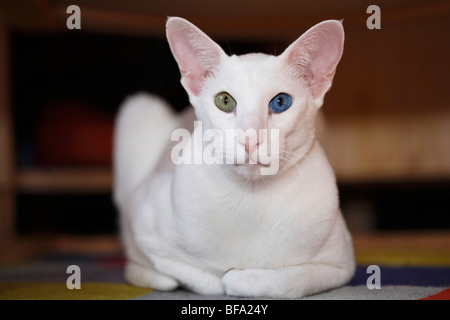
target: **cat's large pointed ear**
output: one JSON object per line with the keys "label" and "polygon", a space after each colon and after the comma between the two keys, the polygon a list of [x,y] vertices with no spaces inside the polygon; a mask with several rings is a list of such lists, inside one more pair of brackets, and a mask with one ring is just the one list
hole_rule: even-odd
{"label": "cat's large pointed ear", "polygon": [[212,40],[196,26],[184,19],[176,17],[170,17],[167,22],[166,27],[167,38],[174,57],[178,64],[181,74],[181,81],[185,89],[191,94],[198,96],[206,78],[215,72],[219,65],[221,59],[225,54],[219,45]]}
{"label": "cat's large pointed ear", "polygon": [[326,20],[312,27],[286,49],[281,55],[293,69],[297,76],[305,80],[318,107],[322,106],[325,93],[330,89],[336,69],[337,65],[341,58],[343,52],[344,42],[344,30],[341,22],[334,20]]}

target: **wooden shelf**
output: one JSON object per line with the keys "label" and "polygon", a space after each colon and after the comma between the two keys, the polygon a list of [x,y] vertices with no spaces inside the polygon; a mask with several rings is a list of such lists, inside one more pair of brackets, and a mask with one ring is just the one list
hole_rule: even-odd
{"label": "wooden shelf", "polygon": [[[81,1],[82,29],[70,32],[78,35],[91,33],[164,38],[166,16],[181,16],[189,19],[216,40],[244,40],[261,39],[276,43],[289,43],[314,24],[324,19],[343,18],[346,31],[346,48],[332,90],[327,96],[325,111],[329,116],[325,147],[340,182],[370,182],[400,180],[450,179],[450,121],[449,102],[446,87],[448,71],[445,67],[447,48],[445,29],[450,11],[450,2],[441,0],[429,2],[422,0],[409,5],[402,0],[382,0],[377,3],[382,9],[382,30],[370,31],[366,30],[367,4],[351,1],[338,2],[326,0],[320,4],[286,0],[262,2],[255,0],[245,2],[234,0],[218,5],[212,5],[206,0],[191,2],[179,1],[149,1],[145,2],[110,0],[100,0],[95,2]],[[0,1],[0,96],[0,239],[13,239],[17,236],[15,198],[17,193],[111,193],[113,182],[111,167],[40,167],[16,168],[13,113],[11,29],[18,33],[66,33],[67,7],[73,2],[66,0],[36,0],[26,2],[27,11],[23,9],[24,1]]]}
{"label": "wooden shelf", "polygon": [[[393,266],[398,265],[418,264],[425,265],[448,265],[450,261],[450,230],[439,230],[437,231],[415,231],[364,233],[356,233],[352,235],[357,263],[361,265],[380,264]],[[15,265],[37,258],[50,253],[99,255],[104,254],[123,254],[123,249],[118,236],[114,235],[107,235],[85,236],[81,237],[58,235],[51,236],[47,235],[32,235],[12,241],[0,241],[0,252],[9,252],[9,255],[0,255],[0,267]]]}
{"label": "wooden shelf", "polygon": [[[358,25],[365,22],[367,18],[366,9],[368,4],[363,2],[323,0],[319,3],[303,1],[277,0],[262,1],[254,0],[229,0],[225,2],[211,4],[209,0],[183,1],[144,1],[98,0],[94,1],[82,1],[78,3],[82,13],[82,30],[106,33],[125,34],[164,37],[165,31],[164,24],[168,16],[181,16],[208,30],[208,34],[218,37],[229,39],[268,38],[293,40],[299,32],[322,20],[329,19],[345,19],[345,26]],[[26,1],[27,10],[23,10],[24,1],[6,1],[0,3],[0,8],[13,26],[18,30],[33,31],[59,32],[66,29],[67,7],[73,3],[67,0],[52,1],[48,0]],[[442,15],[449,11],[449,1],[440,0],[434,1],[417,1],[407,4],[401,0],[379,0],[376,4],[382,8],[383,24],[392,23],[414,19],[424,19]],[[228,27],[223,28],[225,20]]]}
{"label": "wooden shelf", "polygon": [[450,230],[423,230],[419,231],[397,231],[370,233],[356,233],[352,235],[357,263],[363,265],[378,264],[396,266],[412,265],[433,266],[448,266],[450,263]]}
{"label": "wooden shelf", "polygon": [[23,192],[98,192],[110,192],[112,187],[112,173],[110,168],[104,167],[97,168],[85,167],[69,167],[67,168],[53,168],[49,169],[43,168],[32,168],[22,169],[18,171],[16,179],[16,189]]}
{"label": "wooden shelf", "polygon": [[118,236],[114,235],[77,236],[57,235],[50,235],[42,234],[40,235],[31,235],[25,236],[15,239],[0,241],[0,252],[7,252],[9,253],[0,255],[0,267],[22,263],[48,254],[58,252],[68,254],[108,254],[115,253],[120,254],[123,250]]}

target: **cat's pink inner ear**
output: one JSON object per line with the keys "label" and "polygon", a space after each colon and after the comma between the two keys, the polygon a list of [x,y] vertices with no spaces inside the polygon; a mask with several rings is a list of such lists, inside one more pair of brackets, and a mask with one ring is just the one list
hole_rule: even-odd
{"label": "cat's pink inner ear", "polygon": [[186,90],[193,95],[198,96],[203,86],[205,79],[216,71],[220,63],[221,56],[224,54],[222,50],[218,45],[199,29],[188,21],[181,18],[174,17],[168,19],[166,27],[168,41],[173,55],[178,64],[182,78],[181,81]]}
{"label": "cat's pink inner ear", "polygon": [[320,99],[328,91],[331,86],[337,65],[341,58],[343,52],[344,40],[344,32],[341,22],[334,20],[327,20],[316,25],[310,29],[288,47],[283,54],[287,60],[289,64],[294,66],[298,76],[306,80],[314,99]]}

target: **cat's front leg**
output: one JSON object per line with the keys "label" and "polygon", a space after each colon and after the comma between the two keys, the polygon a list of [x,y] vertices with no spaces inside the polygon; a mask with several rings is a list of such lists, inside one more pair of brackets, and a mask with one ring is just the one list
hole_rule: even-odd
{"label": "cat's front leg", "polygon": [[221,277],[213,274],[188,262],[189,258],[168,236],[161,235],[161,229],[164,229],[167,233],[169,222],[165,221],[159,221],[160,231],[155,228],[158,224],[158,220],[150,218],[152,211],[146,211],[146,206],[141,206],[136,210],[133,223],[134,239],[139,249],[152,265],[157,272],[165,276],[175,280],[184,287],[199,294],[204,294],[217,295],[224,294],[224,290],[221,281]]}
{"label": "cat's front leg", "polygon": [[289,298],[299,298],[335,288],[343,285],[349,281],[354,271],[354,266],[350,264],[347,266],[335,266],[328,264],[309,263],[296,266],[286,267],[275,269],[232,269],[223,276],[222,281],[226,294],[231,296],[254,297]]}

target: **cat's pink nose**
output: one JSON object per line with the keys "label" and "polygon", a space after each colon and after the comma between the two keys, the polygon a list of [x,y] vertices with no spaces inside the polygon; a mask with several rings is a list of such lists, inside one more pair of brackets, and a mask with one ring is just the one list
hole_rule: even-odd
{"label": "cat's pink nose", "polygon": [[262,142],[259,133],[259,128],[262,126],[261,121],[259,118],[251,114],[246,114],[242,119],[239,124],[241,130],[238,135],[238,142],[242,145],[249,156],[251,156]]}
{"label": "cat's pink nose", "polygon": [[257,147],[258,147],[259,143],[259,139],[258,138],[254,139],[248,138],[250,139],[246,139],[245,144],[245,151],[250,155],[252,155]]}
{"label": "cat's pink nose", "polygon": [[238,141],[245,149],[245,150],[249,156],[251,156],[262,142],[257,130],[252,129],[248,129],[244,132],[240,132],[238,136]]}

